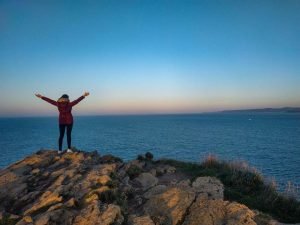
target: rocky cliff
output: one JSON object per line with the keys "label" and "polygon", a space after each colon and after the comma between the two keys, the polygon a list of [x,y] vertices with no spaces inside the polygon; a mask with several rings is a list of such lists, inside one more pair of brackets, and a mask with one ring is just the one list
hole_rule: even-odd
{"label": "rocky cliff", "polygon": [[90,153],[86,152],[65,153],[59,156],[56,151],[42,150],[8,167],[0,172],[0,209],[1,215],[0,224],[35,225],[57,224],[90,225],[119,225],[123,224],[138,225],[220,225],[225,224],[232,225],[237,224],[252,225],[257,224],[255,219],[257,212],[251,210],[244,205],[235,202],[225,201],[223,197],[223,185],[217,178],[206,176],[198,177],[191,180],[189,176],[162,161],[154,161],[150,153],[125,163],[120,158],[109,155],[100,156],[97,152]]}

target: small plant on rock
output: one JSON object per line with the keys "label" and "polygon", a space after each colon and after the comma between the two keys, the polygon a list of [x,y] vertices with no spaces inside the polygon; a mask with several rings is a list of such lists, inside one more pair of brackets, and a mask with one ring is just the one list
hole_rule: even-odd
{"label": "small plant on rock", "polygon": [[145,160],[145,157],[142,155],[138,155],[137,158],[137,160],[141,161]]}
{"label": "small plant on rock", "polygon": [[0,225],[15,225],[17,223],[17,219],[11,219],[9,215],[4,215],[0,221]]}
{"label": "small plant on rock", "polygon": [[146,160],[147,160],[151,161],[153,158],[154,157],[152,153],[148,152],[146,152],[145,155]]}
{"label": "small plant on rock", "polygon": [[131,165],[127,170],[126,172],[131,180],[132,179],[133,179],[142,173],[143,171],[141,168],[135,165]]}

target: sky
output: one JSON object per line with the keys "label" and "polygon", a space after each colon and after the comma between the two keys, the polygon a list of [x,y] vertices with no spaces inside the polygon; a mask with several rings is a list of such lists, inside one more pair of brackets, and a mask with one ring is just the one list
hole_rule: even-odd
{"label": "sky", "polygon": [[0,116],[45,116],[57,114],[57,109],[34,96],[35,92],[56,100],[63,94],[68,94],[72,101],[88,90],[91,94],[73,110],[78,115],[126,114],[173,113],[192,113],[224,110],[269,107],[300,106],[300,0],[219,0],[196,1],[182,0],[153,0],[61,1],[57,0],[31,1],[0,0]]}

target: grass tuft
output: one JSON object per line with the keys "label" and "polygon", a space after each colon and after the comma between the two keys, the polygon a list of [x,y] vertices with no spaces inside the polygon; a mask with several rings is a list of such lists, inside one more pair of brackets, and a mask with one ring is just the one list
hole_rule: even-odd
{"label": "grass tuft", "polygon": [[127,170],[126,172],[130,179],[133,179],[142,173],[143,171],[141,168],[135,165],[130,165],[130,166]]}
{"label": "grass tuft", "polygon": [[7,215],[3,215],[2,219],[0,221],[0,225],[15,225],[17,223],[18,219],[13,219],[9,217],[11,216]]}

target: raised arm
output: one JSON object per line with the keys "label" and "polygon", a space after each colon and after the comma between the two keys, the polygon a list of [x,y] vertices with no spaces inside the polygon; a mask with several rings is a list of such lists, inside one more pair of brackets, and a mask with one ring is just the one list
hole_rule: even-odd
{"label": "raised arm", "polygon": [[53,100],[39,94],[34,94],[39,98],[40,98],[49,103],[55,106],[57,106],[57,102]]}
{"label": "raised arm", "polygon": [[75,106],[77,104],[87,96],[89,95],[89,92],[85,92],[82,96],[75,100],[70,103],[71,106]]}

